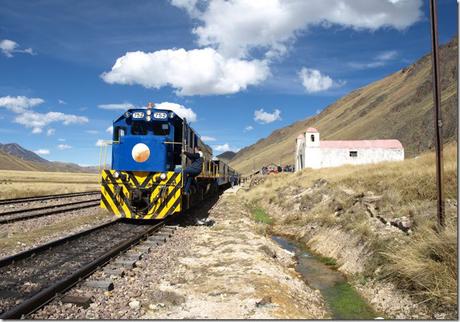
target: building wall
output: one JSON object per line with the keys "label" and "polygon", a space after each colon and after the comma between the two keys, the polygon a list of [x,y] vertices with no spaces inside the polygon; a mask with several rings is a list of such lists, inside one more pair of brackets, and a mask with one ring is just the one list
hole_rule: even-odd
{"label": "building wall", "polygon": [[[404,160],[404,149],[384,149],[380,148],[362,149],[340,149],[328,148],[306,147],[305,152],[305,167],[316,168],[333,167],[348,164],[356,165],[361,164],[376,163],[384,161],[397,161]],[[357,157],[350,156],[350,151],[357,152]]]}

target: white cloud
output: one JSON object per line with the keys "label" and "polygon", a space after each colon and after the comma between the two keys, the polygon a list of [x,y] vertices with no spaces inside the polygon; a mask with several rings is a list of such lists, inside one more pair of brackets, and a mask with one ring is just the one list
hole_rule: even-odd
{"label": "white cloud", "polygon": [[65,105],[66,104],[68,103],[63,100],[59,99],[58,98],[58,103],[61,104]]}
{"label": "white cloud", "polygon": [[196,114],[192,109],[176,103],[167,102],[163,102],[158,104],[157,105],[156,103],[155,108],[160,109],[170,110],[172,111],[182,118],[187,118],[185,119],[189,122],[196,122],[197,118]]}
{"label": "white cloud", "polygon": [[25,111],[27,109],[34,106],[44,103],[44,100],[40,98],[30,98],[23,96],[18,96],[14,97],[10,96],[3,96],[5,97],[0,97],[0,107],[4,107],[9,110],[15,113],[21,113]]}
{"label": "white cloud", "polygon": [[60,144],[56,147],[58,147],[58,149],[63,150],[67,149],[71,149],[73,147],[67,144]]}
{"label": "white cloud", "polygon": [[271,123],[278,120],[281,120],[281,111],[277,109],[274,110],[273,113],[266,112],[262,109],[258,110],[255,110],[254,115],[254,120],[260,123],[265,124]]}
{"label": "white cloud", "polygon": [[218,145],[213,146],[213,150],[217,152],[223,152],[230,151],[237,152],[241,149],[235,147],[231,147],[228,143],[224,143],[226,144]]}
{"label": "white cloud", "polygon": [[104,146],[106,144],[103,142],[106,142],[102,139],[98,139],[95,144],[95,146],[100,147]]}
{"label": "white cloud", "polygon": [[352,67],[352,68],[361,69],[375,68],[384,66],[394,59],[399,55],[398,51],[394,50],[390,50],[388,51],[384,51],[375,56],[374,59],[370,62],[365,63],[359,62],[350,62],[348,65]]}
{"label": "white cloud", "polygon": [[301,32],[313,26],[322,26],[326,28],[336,25],[357,30],[374,30],[390,27],[399,30],[403,30],[421,19],[423,15],[422,8],[423,0],[396,1],[392,0],[355,0],[351,1],[343,0],[293,0],[289,1],[273,0],[216,0],[207,2],[190,0],[172,0],[172,4],[187,11],[191,17],[198,20],[199,24],[192,32],[198,37],[197,42],[200,46],[211,46],[217,49],[219,53],[227,57],[246,57],[251,49],[256,48],[263,49],[267,58],[282,55],[287,51],[289,46]]}
{"label": "white cloud", "polygon": [[157,89],[166,86],[174,87],[178,95],[214,95],[236,93],[245,89],[251,85],[256,85],[265,80],[269,74],[269,69],[266,62],[258,60],[243,60],[231,58],[226,58],[211,48],[189,50],[181,49],[162,50],[148,53],[139,51],[127,53],[118,59],[109,72],[105,72],[101,76],[104,81],[111,84],[125,84],[129,85],[138,84],[148,88],[153,88]]}
{"label": "white cloud", "polygon": [[106,130],[106,132],[109,132],[107,133],[113,134],[113,126],[109,126]]}
{"label": "white cloud", "polygon": [[327,75],[321,73],[320,71],[315,69],[311,69],[303,67],[298,74],[299,77],[303,85],[307,92],[312,93],[320,92],[321,91],[325,91],[333,87],[337,87],[341,86],[346,83],[342,81],[337,82]]}
{"label": "white cloud", "polygon": [[385,51],[376,56],[376,58],[375,59],[379,61],[386,61],[394,59],[398,54],[399,53],[395,50],[388,50],[390,51]]}
{"label": "white cloud", "polygon": [[82,116],[78,116],[71,114],[66,114],[59,112],[38,113],[30,111],[29,112],[21,114],[15,117],[15,122],[24,126],[27,128],[32,128],[34,133],[41,133],[43,128],[51,123],[60,122],[65,125],[74,124],[80,124],[88,122],[88,118]]}
{"label": "white cloud", "polygon": [[246,133],[248,131],[252,131],[254,128],[255,127],[248,125],[250,126],[246,126],[245,129]]}
{"label": "white cloud", "polygon": [[97,106],[102,109],[113,110],[123,110],[134,109],[135,107],[133,104],[129,103],[117,103],[113,104],[101,104]]}
{"label": "white cloud", "polygon": [[97,134],[100,132],[96,130],[86,130],[85,132],[89,134]]}
{"label": "white cloud", "polygon": [[41,155],[49,155],[50,153],[51,152],[47,149],[37,149],[39,150],[35,150],[34,153]]}
{"label": "white cloud", "polygon": [[0,41],[0,49],[5,56],[10,58],[13,57],[13,53],[25,53],[33,55],[35,55],[35,54],[31,48],[23,49],[19,49],[19,44],[16,42],[8,39],[4,39]]}
{"label": "white cloud", "polygon": [[205,142],[216,141],[216,138],[209,136],[201,136],[201,140]]}
{"label": "white cloud", "polygon": [[55,129],[51,128],[47,130],[47,136],[51,136],[55,134]]}
{"label": "white cloud", "polygon": [[15,42],[7,39],[3,39],[5,40],[0,41],[0,49],[6,57],[13,57],[12,52],[13,54],[14,50],[18,47],[18,44]]}

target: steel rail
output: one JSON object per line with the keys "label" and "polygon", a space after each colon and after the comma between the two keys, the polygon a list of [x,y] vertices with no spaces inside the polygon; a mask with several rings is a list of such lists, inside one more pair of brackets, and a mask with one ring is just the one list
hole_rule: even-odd
{"label": "steel rail", "polygon": [[[158,230],[167,222],[164,221],[150,227],[137,235],[115,246],[98,258],[85,265],[73,273],[40,291],[28,299],[0,315],[0,319],[18,319],[26,315],[34,312],[51,301],[57,295],[66,291],[101,267],[107,263],[113,258],[125,250],[138,243],[149,235]],[[90,229],[49,243],[27,251],[22,252],[12,256],[0,260],[0,267],[4,266],[29,257],[41,252],[60,245],[70,240],[73,240],[119,222],[119,219]]]}
{"label": "steel rail", "polygon": [[47,195],[40,196],[26,197],[7,199],[0,199],[0,205],[13,204],[11,203],[28,202],[46,200],[54,199],[59,198],[68,198],[82,196],[96,194],[101,192],[99,191],[86,191],[88,192],[83,192],[67,193],[63,194]]}
{"label": "steel rail", "polygon": [[[40,217],[61,213],[88,208],[95,207],[100,205],[100,200],[91,200],[89,201],[85,201],[86,205],[80,205],[75,206],[68,208],[62,209],[63,207],[69,205],[60,205],[60,208],[48,211],[32,214],[25,214],[21,216],[16,216],[8,218],[4,218],[0,219],[0,224],[6,224],[30,219]],[[3,212],[0,217],[6,216]],[[20,212],[27,212],[28,210],[24,211],[24,210]],[[55,208],[57,207],[52,207]]]}
{"label": "steel rail", "polygon": [[5,216],[21,213],[26,213],[34,211],[51,209],[56,208],[63,207],[80,204],[86,203],[94,201],[100,201],[99,197],[98,199],[93,199],[74,202],[63,204],[58,204],[46,206],[30,208],[11,210],[13,211],[0,212],[0,217]]}

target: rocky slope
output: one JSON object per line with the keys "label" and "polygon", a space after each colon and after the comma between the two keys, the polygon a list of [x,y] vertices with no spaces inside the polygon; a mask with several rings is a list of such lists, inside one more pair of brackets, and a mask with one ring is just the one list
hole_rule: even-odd
{"label": "rocky slope", "polygon": [[[243,173],[248,173],[252,170],[253,160],[258,168],[272,162],[278,163],[280,159],[283,164],[294,164],[295,137],[310,126],[317,128],[321,132],[321,139],[396,139],[401,141],[405,149],[406,157],[412,157],[422,152],[433,148],[433,130],[431,55],[427,54],[415,63],[382,79],[350,93],[329,106],[316,116],[297,122],[289,126],[276,130],[269,136],[241,150],[232,158],[230,165]],[[446,141],[456,140],[457,122],[457,61],[458,39],[454,39],[442,47],[440,53],[443,124],[443,134]]]}

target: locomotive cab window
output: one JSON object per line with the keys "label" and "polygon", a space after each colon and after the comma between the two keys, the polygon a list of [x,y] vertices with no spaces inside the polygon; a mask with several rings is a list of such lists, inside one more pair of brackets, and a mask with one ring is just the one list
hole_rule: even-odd
{"label": "locomotive cab window", "polygon": [[133,122],[132,126],[131,127],[131,134],[134,135],[147,135],[148,131],[147,126],[145,122]]}
{"label": "locomotive cab window", "polygon": [[154,135],[160,136],[164,136],[169,135],[170,131],[170,126],[168,123],[164,122],[154,122],[152,125],[152,130]]}
{"label": "locomotive cab window", "polygon": [[121,137],[125,136],[126,132],[126,128],[122,127],[115,127],[114,131],[114,135],[113,139],[115,142],[119,141]]}

